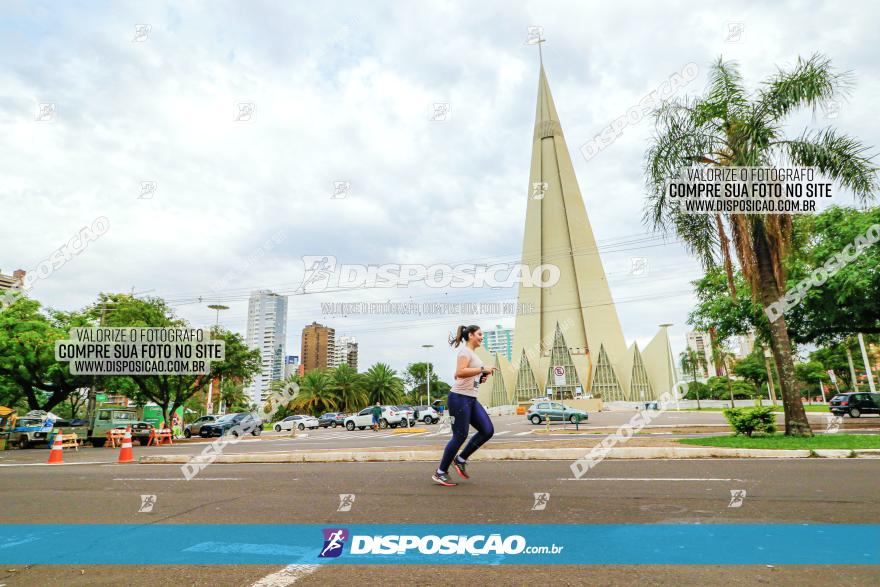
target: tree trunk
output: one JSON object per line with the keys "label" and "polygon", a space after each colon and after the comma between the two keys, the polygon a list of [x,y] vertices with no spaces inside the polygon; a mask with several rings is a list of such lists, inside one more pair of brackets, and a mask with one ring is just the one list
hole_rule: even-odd
{"label": "tree trunk", "polygon": [[732,300],[737,301],[737,291],[735,286],[733,266],[730,251],[730,242],[724,229],[723,222],[720,215],[716,213],[715,218],[721,247],[723,262],[727,278],[728,287]]}
{"label": "tree trunk", "polygon": [[[783,402],[785,425],[785,434],[791,436],[813,436],[803,404],[798,394],[790,341],[784,315],[780,315],[775,321],[769,321],[771,350],[779,372],[779,380]],[[781,294],[776,284],[768,242],[761,228],[755,230],[752,237],[756,255],[758,276],[758,288],[762,304],[765,308],[780,299]]]}

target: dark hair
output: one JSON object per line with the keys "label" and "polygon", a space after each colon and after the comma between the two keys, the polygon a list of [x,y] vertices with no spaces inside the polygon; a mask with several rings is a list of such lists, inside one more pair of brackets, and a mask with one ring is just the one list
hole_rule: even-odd
{"label": "dark hair", "polygon": [[468,326],[464,325],[460,325],[453,336],[449,340],[449,344],[454,347],[458,347],[462,343],[467,341],[471,335],[481,328],[477,325],[472,325]]}

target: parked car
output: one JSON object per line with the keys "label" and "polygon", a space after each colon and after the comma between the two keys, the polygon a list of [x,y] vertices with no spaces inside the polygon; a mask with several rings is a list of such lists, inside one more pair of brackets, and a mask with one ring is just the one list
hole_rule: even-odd
{"label": "parked car", "polygon": [[229,433],[236,437],[245,434],[249,433],[254,436],[259,436],[262,431],[262,420],[257,416],[251,413],[235,413],[222,416],[212,423],[202,425],[199,433],[201,437],[223,436]]}
{"label": "parked car", "polygon": [[189,438],[193,435],[199,435],[202,427],[203,426],[217,421],[222,415],[217,414],[215,415],[206,415],[199,418],[193,422],[185,426],[183,431],[184,437]]}
{"label": "parked car", "polygon": [[341,412],[337,413],[331,412],[322,415],[318,420],[321,427],[324,428],[330,427],[335,428],[338,426],[344,426],[346,414]]}
{"label": "parked car", "polygon": [[422,405],[418,406],[415,406],[416,416],[418,420],[423,422],[426,424],[436,424],[440,419],[438,412],[431,406]]}
{"label": "parked car", "polygon": [[836,415],[850,414],[850,417],[857,418],[864,414],[873,413],[880,414],[880,393],[876,393],[858,392],[859,393],[847,393],[839,394],[830,400],[829,405],[829,410]]}
{"label": "parked car", "polygon": [[402,419],[400,426],[414,426],[417,420],[416,410],[412,406],[404,404],[399,404],[396,406],[391,406],[397,408],[397,411],[406,419]]}
{"label": "parked car", "polygon": [[[356,427],[361,430],[372,426],[372,412],[373,406],[364,409],[356,414],[350,415],[345,419],[345,428],[350,431]],[[403,417],[398,411],[396,406],[381,406],[382,412],[379,424],[380,428],[396,427],[403,421]]]}
{"label": "parked car", "polygon": [[536,425],[548,420],[553,421],[568,421],[572,423],[581,422],[585,422],[588,418],[587,412],[578,409],[570,408],[559,402],[544,401],[532,404],[528,409],[526,413],[526,418],[531,422]]}
{"label": "parked car", "polygon": [[321,425],[318,419],[312,416],[306,415],[293,415],[285,418],[274,425],[274,429],[277,433],[283,430],[291,431],[294,427],[301,431],[307,428],[312,429],[316,429]]}

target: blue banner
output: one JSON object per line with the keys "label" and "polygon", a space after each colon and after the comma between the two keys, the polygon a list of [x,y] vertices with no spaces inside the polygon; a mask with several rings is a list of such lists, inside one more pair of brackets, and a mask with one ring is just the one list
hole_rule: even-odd
{"label": "blue banner", "polygon": [[[303,525],[169,524],[145,525],[126,524],[48,525],[3,525],[0,537],[0,564],[474,564],[582,564],[660,564],[681,565],[724,564],[773,564],[780,565],[825,564],[880,565],[880,525],[825,525],[803,524],[734,525],[724,524],[694,525],[424,525],[390,524]],[[847,557],[827,557],[829,546],[846,547]]]}

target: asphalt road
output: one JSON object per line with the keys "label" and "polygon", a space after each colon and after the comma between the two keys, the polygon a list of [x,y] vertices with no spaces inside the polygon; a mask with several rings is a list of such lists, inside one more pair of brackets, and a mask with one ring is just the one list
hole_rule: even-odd
{"label": "asphalt road", "polygon": [[[145,524],[234,523],[298,524],[409,523],[591,523],[880,523],[880,460],[795,459],[791,460],[726,460],[605,461],[584,480],[573,481],[566,461],[473,463],[471,479],[452,489],[435,486],[429,480],[431,466],[424,463],[368,463],[244,465],[213,465],[193,481],[183,481],[178,465],[82,465],[66,467],[24,466],[0,469],[0,523],[141,523]],[[538,582],[555,585],[680,584],[721,584],[876,585],[880,580],[878,567],[819,566],[815,567],[720,566],[458,567],[293,567],[240,565],[180,567],[96,567],[40,566],[0,569],[0,585],[232,585],[308,585],[381,583],[386,584],[463,585],[495,577],[514,584]],[[846,545],[803,545],[815,551],[817,562],[839,556]],[[545,511],[533,511],[535,492],[551,494]],[[339,512],[339,493],[356,495],[351,511]],[[741,507],[728,507],[731,489],[747,491]],[[156,495],[154,511],[139,513],[142,495]]]}
{"label": "asphalt road", "polygon": [[[424,432],[401,434],[391,428],[375,432],[371,430],[319,429],[298,432],[296,438],[292,438],[289,432],[264,431],[261,436],[244,438],[239,442],[225,446],[224,454],[348,448],[405,448],[415,446],[444,446],[451,435],[448,428],[443,429],[438,425],[418,425]],[[494,416],[495,434],[492,443],[517,443],[537,447],[545,443],[581,438],[588,439],[600,437],[630,420],[634,412],[615,411],[592,414],[588,424],[580,426],[581,434],[545,435],[546,425],[535,426],[525,420],[523,416]],[[643,432],[644,436],[670,439],[694,434],[673,434],[685,426],[703,426],[704,435],[727,431],[724,415],[719,412],[673,412],[660,413]],[[208,445],[210,439],[191,439],[171,446],[134,447],[135,458],[147,454],[198,454]],[[116,462],[118,449],[85,447],[77,452],[67,450],[64,454],[64,462]],[[47,462],[48,450],[42,449],[0,451],[0,469],[9,464]],[[848,432],[876,432],[880,427],[880,417],[873,416],[858,419],[844,418],[842,429]],[[809,413],[808,417],[818,432],[824,431],[825,414]],[[573,431],[572,424],[553,423],[550,429]]]}

